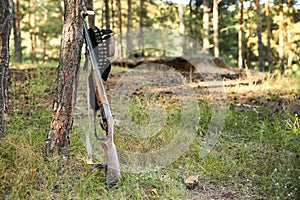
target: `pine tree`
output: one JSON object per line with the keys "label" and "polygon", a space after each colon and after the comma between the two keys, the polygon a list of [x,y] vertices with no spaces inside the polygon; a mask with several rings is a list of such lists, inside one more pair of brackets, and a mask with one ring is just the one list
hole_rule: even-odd
{"label": "pine tree", "polygon": [[219,47],[219,21],[218,17],[219,19],[218,5],[220,2],[220,0],[213,0],[213,32],[214,38],[213,36],[214,40],[214,55],[215,57],[219,57],[220,56]]}
{"label": "pine tree", "polygon": [[209,49],[210,45],[209,40],[209,1],[207,0],[203,0],[203,47],[204,53],[209,54]]}
{"label": "pine tree", "polygon": [[272,72],[273,70],[272,56],[271,41],[271,22],[270,11],[270,7],[269,0],[267,0],[265,6],[266,10],[266,14],[267,30],[267,45],[268,61],[268,66],[269,72]]}
{"label": "pine tree", "polygon": [[238,35],[238,68],[242,69],[243,67],[243,45],[244,29],[243,30],[244,22],[243,14],[244,10],[244,1],[242,0],[240,0],[240,6],[241,4],[240,13],[240,21]]}
{"label": "pine tree", "polygon": [[0,8],[0,22],[2,29],[1,27],[0,34],[0,88],[0,137],[4,136],[6,132],[6,118],[8,111],[8,77],[9,55],[9,42],[12,24],[12,19],[11,6],[9,2],[9,0],[2,0]]}
{"label": "pine tree", "polygon": [[70,0],[64,0],[65,5],[63,29],[61,42],[60,57],[58,69],[58,76],[57,80],[58,82],[53,108],[52,118],[49,132],[45,141],[46,153],[50,153],[57,149],[64,154],[68,151],[70,144],[70,137],[72,129],[74,108],[76,101],[76,95],[78,80],[80,63],[81,51],[83,43],[83,32],[82,19],[80,15],[80,6],[82,5],[82,1]]}
{"label": "pine tree", "polygon": [[14,44],[14,60],[17,62],[21,63],[23,59],[22,50],[22,41],[21,32],[21,28],[20,23],[21,25],[20,8],[20,4],[19,0],[15,0],[15,4],[13,0],[9,0],[11,1],[12,8],[13,22],[13,26]]}
{"label": "pine tree", "polygon": [[282,2],[279,6],[279,21],[280,19],[279,26],[279,52],[280,68],[281,74],[284,74],[285,70],[284,62],[285,62],[284,44],[284,15],[283,10],[283,6]]}
{"label": "pine tree", "polygon": [[263,51],[262,34],[262,24],[261,13],[260,2],[259,0],[255,0],[256,6],[257,22],[257,29],[258,45],[258,53],[259,67],[260,71],[265,71],[264,58]]}

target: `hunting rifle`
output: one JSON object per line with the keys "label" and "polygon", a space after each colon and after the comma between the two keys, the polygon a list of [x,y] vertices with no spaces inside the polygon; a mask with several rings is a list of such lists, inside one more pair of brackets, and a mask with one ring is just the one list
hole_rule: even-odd
{"label": "hunting rifle", "polygon": [[[106,184],[110,186],[114,185],[121,180],[120,170],[118,157],[115,144],[114,145],[113,135],[114,121],[106,95],[106,92],[103,83],[102,79],[106,80],[110,69],[110,63],[106,56],[110,55],[112,50],[109,47],[109,38],[112,37],[112,31],[108,29],[100,30],[95,27],[88,29],[85,17],[89,15],[93,15],[93,11],[88,10],[84,9],[82,13],[83,20],[84,34],[86,45],[87,50],[86,55],[86,62],[90,61],[91,65],[91,73],[89,77],[90,89],[90,96],[90,100],[91,106],[94,111],[94,120],[96,120],[96,111],[100,112],[101,117],[100,120],[100,124],[102,128],[106,133],[106,138],[99,138],[96,131],[96,125],[95,128],[95,137],[99,140],[101,140],[101,145],[105,152],[106,156]],[[95,50],[98,54],[96,57]]]}

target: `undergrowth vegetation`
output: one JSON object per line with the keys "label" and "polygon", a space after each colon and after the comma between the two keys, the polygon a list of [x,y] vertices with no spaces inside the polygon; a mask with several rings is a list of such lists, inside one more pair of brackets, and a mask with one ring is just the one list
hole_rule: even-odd
{"label": "undergrowth vegetation", "polygon": [[[18,75],[20,70],[15,72],[11,77],[10,98],[10,112],[6,137],[0,140],[0,199],[191,199],[195,198],[206,199],[208,188],[215,193],[224,193],[223,199],[291,199],[299,199],[300,181],[300,137],[299,116],[284,107],[275,111],[273,106],[268,104],[268,100],[255,96],[250,98],[258,100],[256,106],[242,107],[231,105],[224,114],[226,115],[224,127],[212,150],[207,156],[203,157],[199,154],[203,136],[208,127],[210,108],[208,102],[199,102],[199,115],[201,120],[197,126],[198,133],[196,138],[190,146],[189,151],[171,164],[158,170],[145,173],[122,173],[123,182],[112,188],[108,188],[105,184],[105,171],[101,169],[89,173],[90,165],[86,164],[86,150],[75,129],[71,137],[71,148],[69,159],[64,162],[58,154],[47,158],[42,153],[43,145],[49,126],[51,118],[51,105],[55,88],[55,70],[51,68],[37,70],[29,76]],[[145,109],[138,98],[131,101],[131,114],[137,113],[134,119],[140,123],[146,123],[150,119],[141,110]],[[186,179],[191,176],[197,176],[197,181],[193,186],[186,185]],[[171,109],[174,119],[169,118],[169,122],[176,123],[181,113]],[[126,141],[129,150],[131,141]],[[271,91],[269,96],[276,97]],[[165,128],[164,132],[171,131]]]}

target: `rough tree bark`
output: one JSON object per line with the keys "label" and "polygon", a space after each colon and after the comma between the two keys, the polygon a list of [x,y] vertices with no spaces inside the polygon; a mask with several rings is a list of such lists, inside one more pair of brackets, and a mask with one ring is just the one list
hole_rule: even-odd
{"label": "rough tree bark", "polygon": [[4,137],[6,130],[6,119],[8,108],[8,77],[9,55],[9,41],[12,23],[12,19],[11,6],[9,2],[9,0],[2,0],[1,4],[0,5],[0,22],[1,26],[0,33],[0,113],[1,111],[0,118],[0,137]]}
{"label": "rough tree bark", "polygon": [[209,45],[210,47],[209,38],[209,1],[207,0],[203,0],[203,47],[204,53],[209,54]]}
{"label": "rough tree bark", "polygon": [[74,106],[76,102],[76,95],[80,63],[80,59],[83,42],[83,28],[80,13],[80,7],[82,4],[82,0],[64,0],[64,22],[62,34],[59,65],[58,68],[58,83],[53,108],[52,118],[49,132],[46,139],[45,144],[47,154],[52,153],[55,149],[64,154],[68,151],[70,144],[70,138],[72,127]]}

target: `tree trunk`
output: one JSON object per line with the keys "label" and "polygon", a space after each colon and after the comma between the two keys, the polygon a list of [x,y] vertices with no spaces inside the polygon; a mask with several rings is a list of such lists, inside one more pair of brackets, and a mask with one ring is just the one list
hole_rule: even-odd
{"label": "tree trunk", "polygon": [[[189,0],[189,25],[188,27],[190,31],[191,36],[196,40],[193,45],[194,49],[198,49],[199,47],[199,37],[195,37],[195,34],[196,30],[194,29],[198,28],[198,27],[194,20],[193,21],[193,17],[195,12],[193,9],[193,0]],[[197,12],[196,12],[197,14],[199,13]]]}
{"label": "tree trunk", "polygon": [[128,13],[127,18],[127,28],[126,39],[127,47],[127,51],[130,50],[132,50],[132,42],[130,34],[130,30],[132,29],[132,1],[130,0],[127,1],[127,7],[128,5],[127,10]]}
{"label": "tree trunk", "polygon": [[243,68],[243,45],[244,29],[243,31],[244,21],[243,15],[244,9],[244,1],[242,0],[240,0],[241,7],[240,10],[240,24],[238,34],[238,68],[241,69]]}
{"label": "tree trunk", "polygon": [[179,32],[182,34],[186,33],[185,32],[184,17],[184,8],[183,4],[178,4],[178,8],[179,20]]}
{"label": "tree trunk", "polygon": [[266,10],[266,14],[267,30],[267,45],[268,61],[268,66],[269,72],[273,73],[272,72],[273,70],[272,57],[271,40],[271,24],[270,9],[269,0],[267,0],[265,6]]}
{"label": "tree trunk", "polygon": [[45,31],[43,34],[43,54],[42,61],[45,62],[46,62],[47,52],[46,54],[47,50],[47,34]]}
{"label": "tree trunk", "polygon": [[0,23],[2,28],[0,30],[0,110],[1,114],[0,117],[0,137],[4,137],[6,132],[6,118],[8,110],[8,77],[9,55],[9,41],[12,23],[12,19],[11,6],[13,5],[10,5],[9,0],[2,0],[0,8]]}
{"label": "tree trunk", "polygon": [[22,61],[22,45],[21,47],[22,40],[21,36],[20,19],[20,7],[19,0],[16,0],[16,2],[15,4],[13,0],[9,0],[11,1],[12,8],[13,24],[14,45],[14,60],[17,62],[21,63]]}
{"label": "tree trunk", "polygon": [[105,20],[106,28],[109,29],[110,27],[110,19],[109,4],[109,0],[104,0],[105,6]]}
{"label": "tree trunk", "polygon": [[64,0],[64,17],[65,15],[62,34],[59,65],[58,68],[58,84],[55,99],[53,105],[53,110],[50,130],[45,141],[46,153],[48,154],[56,150],[62,153],[66,153],[70,145],[70,138],[73,121],[73,113],[76,100],[76,96],[79,72],[81,52],[83,41],[83,32],[82,19],[80,15],[80,7],[82,4],[82,0],[77,1],[75,0]]}
{"label": "tree trunk", "polygon": [[[43,35],[43,52],[42,61],[45,62],[46,62],[47,52],[47,32],[44,32]],[[45,9],[44,17],[44,21],[47,22],[48,20],[48,11],[49,10]]]}
{"label": "tree trunk", "polygon": [[[251,69],[252,67],[252,61],[251,59],[253,54],[252,51],[252,47],[250,39],[252,34],[252,24],[254,24],[250,21],[247,23],[246,23],[248,27],[247,30],[248,30],[248,34],[246,39],[247,43],[246,48],[246,61],[248,69]],[[251,17],[250,11],[252,10],[252,1],[248,2],[250,3],[249,8],[247,10],[247,16],[248,20],[252,18]]]}
{"label": "tree trunk", "polygon": [[209,54],[209,45],[210,47],[209,38],[209,0],[203,0],[203,47],[204,53]]}
{"label": "tree trunk", "polygon": [[101,27],[106,27],[106,26],[105,23],[106,25],[105,18],[106,13],[105,10],[105,6],[103,6],[101,10]]}
{"label": "tree trunk", "polygon": [[146,0],[140,0],[140,5],[139,22],[140,31],[139,34],[139,49],[141,50],[141,54],[144,55],[144,35],[143,31],[144,23],[144,17],[146,17],[146,11],[144,5],[144,1]]}
{"label": "tree trunk", "polygon": [[[32,64],[34,61],[34,53],[33,38],[32,28],[31,21],[32,21],[31,18],[31,12],[29,9],[28,16],[28,22],[29,32],[29,36],[31,43],[30,42],[31,46],[30,57]],[[31,0],[28,0],[28,8],[31,8]]]}
{"label": "tree trunk", "polygon": [[114,4],[114,0],[111,0],[111,20],[112,30],[114,33],[115,25],[115,15]]}
{"label": "tree trunk", "polygon": [[292,46],[293,40],[293,16],[291,12],[291,11],[293,8],[293,6],[291,4],[291,0],[288,0],[288,10],[287,27],[287,35],[288,51],[287,67],[290,69],[292,69],[292,63],[294,54]]}
{"label": "tree trunk", "polygon": [[256,11],[258,19],[257,24],[257,29],[258,45],[258,51],[259,67],[260,71],[265,71],[264,60],[263,50],[262,35],[262,24],[261,15],[260,2],[259,0],[255,0],[257,10]]}
{"label": "tree trunk", "polygon": [[189,27],[191,35],[195,34],[194,33],[194,27],[192,22],[191,23],[190,21],[192,21],[193,18],[193,13],[194,13],[193,9],[193,5],[192,4],[193,0],[189,0],[189,6],[188,4],[189,8],[189,17],[190,19],[189,20]]}
{"label": "tree trunk", "polygon": [[219,33],[219,29],[218,24],[219,26],[219,19],[218,21],[219,16],[218,9],[218,4],[222,1],[220,0],[214,0],[213,3],[213,32],[214,48],[214,55],[215,57],[219,57],[220,56],[219,49],[219,39],[218,37]]}
{"label": "tree trunk", "polygon": [[[34,55],[34,62],[37,62],[38,59],[36,50],[37,48],[37,14],[35,11],[33,14],[33,40],[34,52],[33,57]],[[32,1],[34,2],[33,7],[34,10],[37,10],[37,4],[36,0]]]}
{"label": "tree trunk", "polygon": [[279,11],[279,17],[280,21],[279,28],[279,54],[280,64],[280,68],[281,74],[284,74],[285,70],[284,64],[285,60],[284,49],[284,21],[283,6],[284,5],[280,4]]}
{"label": "tree trunk", "polygon": [[122,43],[123,39],[122,24],[122,13],[121,0],[116,0],[116,2],[118,10],[118,21],[119,35],[118,39],[119,53],[119,57],[122,58],[123,58],[123,47]]}

